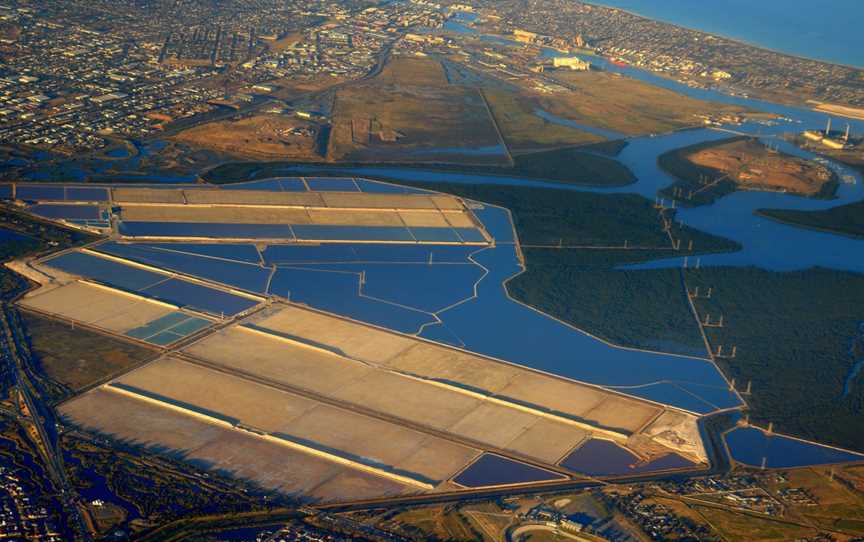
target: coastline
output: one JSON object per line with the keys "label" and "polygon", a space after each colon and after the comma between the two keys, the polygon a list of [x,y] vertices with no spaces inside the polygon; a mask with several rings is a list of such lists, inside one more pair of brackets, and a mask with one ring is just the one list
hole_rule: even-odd
{"label": "coastline", "polygon": [[750,47],[801,60],[837,66],[853,70],[864,71],[864,65],[859,66],[792,53],[750,41],[745,39],[708,31],[668,21],[661,18],[656,18],[633,11],[630,9],[605,4],[600,0],[581,0],[586,4],[599,8],[616,10],[644,20],[655,22],[699,33],[704,35],[726,40]]}

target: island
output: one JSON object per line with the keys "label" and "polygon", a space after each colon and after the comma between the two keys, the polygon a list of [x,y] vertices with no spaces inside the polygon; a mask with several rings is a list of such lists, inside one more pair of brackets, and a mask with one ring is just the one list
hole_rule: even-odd
{"label": "island", "polygon": [[781,192],[816,198],[831,198],[835,193],[838,183],[835,173],[825,165],[786,154],[754,137],[741,136],[718,141],[706,142],[670,151],[658,157],[658,163],[662,169],[676,178],[677,182],[660,192],[688,206],[708,204],[725,195],[738,190],[765,191]]}

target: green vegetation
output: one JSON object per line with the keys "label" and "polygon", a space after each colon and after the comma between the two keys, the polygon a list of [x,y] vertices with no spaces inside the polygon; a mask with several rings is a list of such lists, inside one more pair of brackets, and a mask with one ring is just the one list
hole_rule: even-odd
{"label": "green vegetation", "polygon": [[[617,142],[580,147],[573,147],[514,156],[515,165],[511,167],[439,164],[388,164],[387,168],[399,168],[479,175],[510,176],[588,186],[624,186],[633,183],[636,179],[626,166],[615,160],[601,155],[621,149]],[[344,162],[340,163],[261,162],[235,162],[219,166],[202,175],[205,181],[217,184],[227,184],[287,175],[293,167],[319,167],[322,171],[315,171],[316,176],[341,176],[350,175],[353,168],[370,167],[369,164]],[[403,182],[383,175],[364,175],[365,177]]]}
{"label": "green vegetation", "polygon": [[782,222],[797,226],[830,232],[855,237],[864,237],[864,201],[857,202],[820,211],[803,211],[776,209],[761,209],[756,212],[763,216]]}
{"label": "green vegetation", "polygon": [[821,269],[784,273],[771,272],[753,268],[704,268],[685,271],[687,284],[692,292],[698,285],[703,295],[709,287],[714,290],[710,299],[701,298],[694,300],[701,316],[709,315],[716,321],[722,313],[725,327],[706,329],[712,348],[738,346],[735,359],[720,358],[718,362],[725,373],[736,380],[741,388],[752,380],[752,396],[746,398],[752,409],[751,420],[761,424],[774,423],[775,430],[856,450],[864,450],[864,435],[860,430],[864,404],[864,372],[849,378],[856,359],[864,358],[864,345],[859,331],[864,303],[864,275]]}
{"label": "green vegetation", "polygon": [[65,399],[77,391],[137,365],[156,356],[156,352],[133,343],[122,341],[100,333],[73,327],[66,323],[29,313],[22,313],[30,344],[39,372],[47,376],[54,385],[50,386],[52,399],[57,400]]}

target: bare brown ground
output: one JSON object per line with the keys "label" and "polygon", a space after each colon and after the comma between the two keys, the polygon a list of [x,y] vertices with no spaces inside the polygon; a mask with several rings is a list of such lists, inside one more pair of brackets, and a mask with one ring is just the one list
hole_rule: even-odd
{"label": "bare brown ground", "polygon": [[[236,477],[257,483],[266,488],[311,499],[344,500],[367,497],[380,497],[404,494],[414,490],[395,482],[353,470],[323,459],[255,438],[250,434],[214,425],[189,416],[107,391],[96,389],[63,405],[59,410],[65,418],[81,426],[127,442],[179,457],[205,468],[228,473]],[[326,488],[319,493],[315,489],[324,484]]]}
{"label": "bare brown ground", "polygon": [[113,201],[118,202],[135,202],[158,203],[184,203],[184,192],[180,190],[169,190],[135,187],[120,187],[111,189]]}
{"label": "bare brown ground", "polygon": [[202,207],[185,205],[167,206],[137,206],[133,204],[127,204],[122,206],[121,219],[127,221],[157,222],[212,223],[235,223],[276,224],[284,223],[295,224],[306,224],[311,223],[308,213],[302,209],[279,207],[258,208],[221,206],[217,207]]}
{"label": "bare brown ground", "polygon": [[353,209],[456,211],[464,210],[465,206],[460,199],[454,196],[433,194],[382,194],[354,192],[281,192],[253,190],[195,189],[186,190],[178,189],[115,188],[113,192],[113,200],[118,203],[135,204],[142,206],[157,204],[202,204],[225,205],[266,205]]}
{"label": "bare brown ground", "polygon": [[687,155],[687,159],[696,165],[721,171],[740,186],[747,189],[762,190],[780,190],[808,196],[818,194],[826,183],[832,179],[832,173],[826,166],[788,155],[770,151],[765,145],[758,141],[747,139],[706,148]]}
{"label": "bare brown ground", "polygon": [[445,86],[449,83],[441,63],[431,58],[415,57],[393,56],[384,67],[377,79],[381,84],[438,87]]}
{"label": "bare brown ground", "polygon": [[388,63],[380,75],[373,80],[340,89],[336,95],[331,134],[327,156],[332,161],[376,161],[508,164],[509,160],[505,153],[475,154],[459,150],[498,146],[501,141],[481,94],[476,89],[448,84],[440,63],[427,58],[411,58],[395,56]]}
{"label": "bare brown ground", "polygon": [[[342,403],[353,404],[435,430],[448,432],[473,442],[495,447],[513,440],[536,422],[538,414],[525,412],[502,405],[491,404],[478,397],[426,381],[414,379],[332,354],[293,344],[272,336],[231,327],[185,350],[210,362],[288,386],[296,386]],[[584,432],[565,423],[555,422],[561,434],[570,433],[570,442],[559,444],[565,447],[572,446],[581,439]],[[556,447],[551,453],[563,452]]]}
{"label": "bare brown ground", "polygon": [[506,142],[512,152],[524,152],[549,148],[584,145],[604,141],[602,137],[570,127],[550,122],[536,115],[535,111],[541,107],[540,95],[527,90],[517,91],[498,89],[485,89],[484,94]]}
{"label": "bare brown ground", "polygon": [[342,76],[335,76],[328,74],[322,74],[318,75],[314,75],[308,78],[300,79],[291,77],[289,78],[282,78],[269,81],[265,84],[278,87],[271,95],[274,97],[285,100],[291,99],[303,94],[316,93],[321,92],[335,86],[348,82],[349,78]]}
{"label": "bare brown ground", "polygon": [[23,314],[32,349],[38,361],[38,366],[50,378],[73,390],[78,390],[156,356],[155,351],[133,343],[112,338],[100,333],[72,326],[67,323],[25,312]]}
{"label": "bare brown ground", "polygon": [[[291,395],[274,388],[248,381],[173,358],[164,358],[125,375],[117,380],[122,384],[157,393],[165,398],[195,406],[205,411],[217,412],[242,421],[248,425],[268,432],[283,431],[288,423],[312,409],[316,402],[297,396]],[[279,408],[261,408],[262,404],[277,406]]]}
{"label": "bare brown ground", "polygon": [[150,322],[168,314],[175,310],[161,304],[106,288],[76,281],[50,290],[37,290],[35,294],[24,297],[18,302],[23,306],[118,333],[122,333]]}
{"label": "bare brown ground", "polygon": [[157,222],[206,223],[271,224],[300,224],[411,227],[448,227],[452,224],[456,227],[476,227],[466,211],[445,214],[436,210],[409,211],[411,210],[380,209],[354,210],[348,209],[304,209],[271,205],[254,207],[225,205],[213,206],[185,205],[148,205],[126,204],[122,206],[121,219],[128,221]]}
{"label": "bare brown ground", "polygon": [[292,116],[275,114],[263,114],[237,120],[219,121],[208,123],[184,130],[171,139],[198,148],[203,148],[225,153],[240,158],[270,160],[303,160],[310,161],[322,158],[317,151],[317,126]]}
{"label": "bare brown ground", "polygon": [[553,411],[600,426],[634,432],[663,410],[660,406],[624,397],[601,389],[559,379],[433,344],[414,341],[384,331],[376,330],[310,311],[288,307],[257,320],[256,325],[331,346],[353,358],[367,361],[410,374],[446,382],[456,382],[476,390],[484,390],[499,397]]}
{"label": "bare brown ground", "polygon": [[[189,411],[189,415],[202,414],[277,435],[283,435],[292,440],[322,451],[336,450],[337,455],[345,454],[362,462],[390,466],[395,469],[415,472],[429,479],[442,472],[451,475],[465,465],[464,456],[478,453],[463,446],[395,424],[325,404],[274,388],[172,358],[164,358],[119,379],[119,383],[136,393],[149,392],[154,399]],[[415,455],[421,446],[434,450],[434,460],[424,465],[415,464],[416,470],[406,468],[401,461]]]}

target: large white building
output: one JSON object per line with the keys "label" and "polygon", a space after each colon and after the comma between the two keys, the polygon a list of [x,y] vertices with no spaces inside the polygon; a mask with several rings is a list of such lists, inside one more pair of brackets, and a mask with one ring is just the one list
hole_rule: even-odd
{"label": "large white building", "polygon": [[558,68],[566,67],[572,70],[582,71],[586,71],[590,69],[590,63],[582,60],[576,57],[553,57],[553,67]]}

